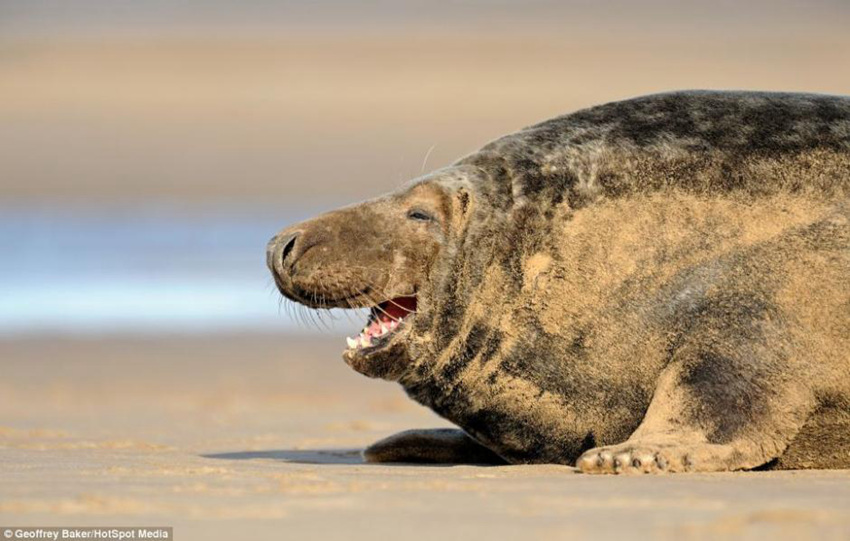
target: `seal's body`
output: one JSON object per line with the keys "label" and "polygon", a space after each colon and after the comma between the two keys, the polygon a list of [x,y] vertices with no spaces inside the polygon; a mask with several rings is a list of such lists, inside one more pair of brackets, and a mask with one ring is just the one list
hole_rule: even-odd
{"label": "seal's body", "polygon": [[[394,437],[366,451],[371,460],[427,460],[451,449],[483,456],[476,443],[509,463],[574,463],[585,472],[716,471],[759,467],[850,467],[850,98],[796,94],[729,92],[684,92],[650,96],[596,107],[545,122],[501,139],[398,192],[288,228],[270,243],[269,263],[284,295],[312,306],[373,306],[374,320],[344,353],[347,363],[365,374],[399,381],[411,397],[464,429],[452,439],[443,432],[431,440],[422,432]],[[336,234],[356,235],[366,249],[346,251],[333,240]]]}

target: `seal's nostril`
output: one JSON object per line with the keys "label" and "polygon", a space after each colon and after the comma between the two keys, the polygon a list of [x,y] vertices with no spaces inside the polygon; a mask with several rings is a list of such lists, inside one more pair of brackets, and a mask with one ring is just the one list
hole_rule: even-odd
{"label": "seal's nostril", "polygon": [[289,237],[282,239],[281,243],[283,246],[281,253],[281,264],[285,263],[289,255],[294,249],[298,233],[292,233]]}

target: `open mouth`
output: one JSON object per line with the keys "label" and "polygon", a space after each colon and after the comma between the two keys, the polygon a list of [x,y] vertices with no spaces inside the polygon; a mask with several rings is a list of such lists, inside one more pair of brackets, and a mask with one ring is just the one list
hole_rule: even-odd
{"label": "open mouth", "polygon": [[402,328],[406,319],[416,312],[417,299],[414,295],[406,297],[399,297],[382,302],[371,308],[370,315],[366,325],[357,337],[346,337],[347,346],[349,351],[356,351],[378,346],[389,340],[391,336]]}

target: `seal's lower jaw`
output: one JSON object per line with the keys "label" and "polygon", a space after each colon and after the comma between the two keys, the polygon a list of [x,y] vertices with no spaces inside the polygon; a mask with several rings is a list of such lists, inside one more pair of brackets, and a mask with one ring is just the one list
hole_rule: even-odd
{"label": "seal's lower jaw", "polygon": [[403,349],[403,335],[409,326],[411,320],[415,315],[417,300],[415,296],[390,299],[373,307],[367,324],[358,336],[346,338],[347,348],[343,354],[345,362],[359,372],[370,377],[393,379],[396,374],[404,363],[401,353]]}

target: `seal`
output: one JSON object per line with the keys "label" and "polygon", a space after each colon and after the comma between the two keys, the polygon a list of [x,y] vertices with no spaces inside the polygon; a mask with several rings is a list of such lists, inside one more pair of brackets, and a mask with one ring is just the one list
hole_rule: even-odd
{"label": "seal", "polygon": [[312,308],[369,308],[371,316],[360,335],[348,339],[344,362],[363,374],[400,383],[410,397],[457,425],[457,432],[410,431],[388,438],[364,451],[370,461],[466,461],[573,464],[586,473],[637,473],[784,468],[850,468],[850,97],[787,93],[689,91],[653,95],[597,106],[540,123],[494,141],[479,150],[392,193],[285,228],[267,245],[267,263],[283,296]]}

